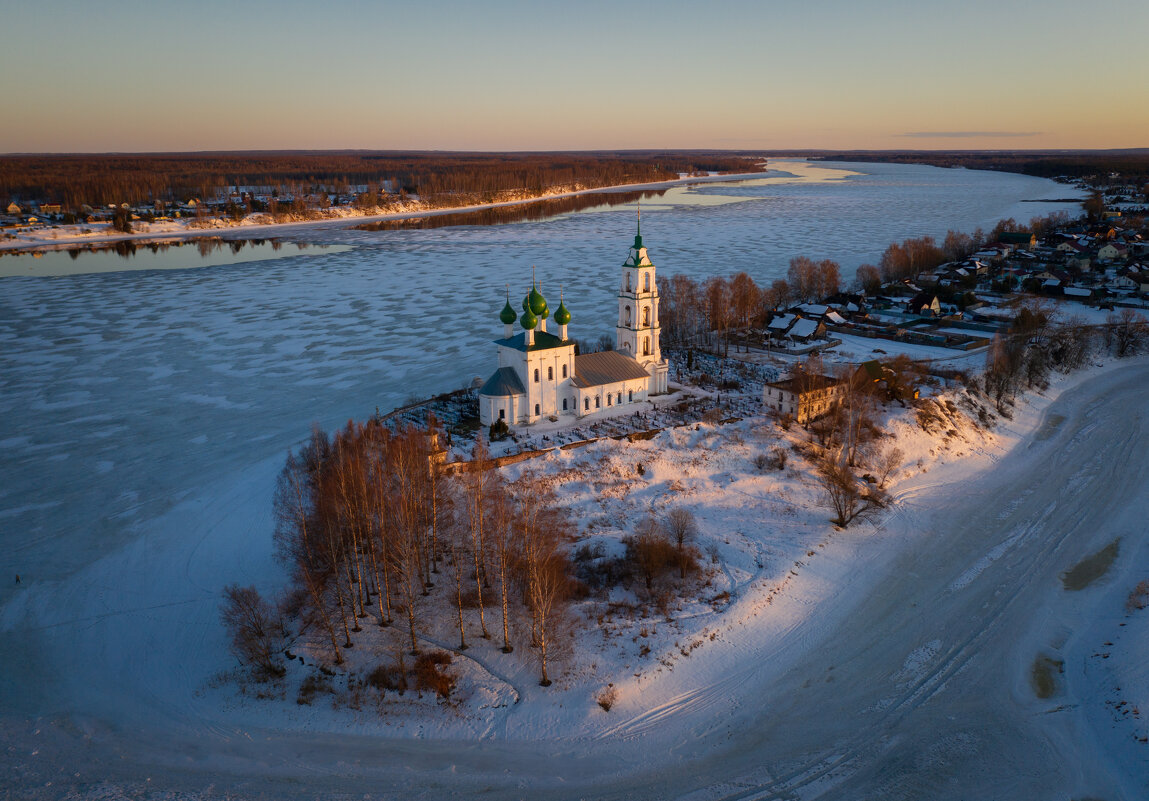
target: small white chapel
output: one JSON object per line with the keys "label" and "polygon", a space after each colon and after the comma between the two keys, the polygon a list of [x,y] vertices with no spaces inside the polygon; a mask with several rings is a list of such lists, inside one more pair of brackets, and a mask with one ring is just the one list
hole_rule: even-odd
{"label": "small white chapel", "polygon": [[[654,267],[643,244],[640,225],[621,272],[615,350],[576,355],[574,341],[567,336],[571,316],[561,299],[553,318],[557,330],[553,333],[546,329],[550,311],[546,299],[534,284],[523,300],[521,317],[508,301],[499,316],[504,326],[504,338],[496,340],[499,367],[479,391],[480,421],[485,426],[502,419],[509,425],[529,424],[548,417],[625,414],[653,395],[667,392],[669,364],[661,355],[659,340],[658,293]],[[516,321],[523,330],[514,333]]]}

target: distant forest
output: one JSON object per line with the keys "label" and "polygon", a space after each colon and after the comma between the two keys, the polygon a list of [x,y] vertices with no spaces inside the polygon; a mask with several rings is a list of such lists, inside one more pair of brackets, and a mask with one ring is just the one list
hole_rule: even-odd
{"label": "distant forest", "polygon": [[934,166],[1006,171],[1047,178],[1063,177],[1086,179],[1093,186],[1105,186],[1113,183],[1139,185],[1149,181],[1149,149],[1132,149],[1128,150],[1072,151],[866,151],[819,152],[809,157],[816,160],[925,164]]}
{"label": "distant forest", "polygon": [[756,171],[761,160],[750,155],[696,151],[660,152],[531,153],[329,152],[261,152],[158,154],[34,155],[0,156],[0,198],[59,203],[70,209],[111,204],[214,198],[231,186],[265,187],[280,195],[324,191],[350,194],[364,185],[372,192],[414,193],[427,200],[454,194],[493,198],[497,193],[520,192],[533,197],[553,188],[589,188],[669,180],[683,173],[739,173]]}

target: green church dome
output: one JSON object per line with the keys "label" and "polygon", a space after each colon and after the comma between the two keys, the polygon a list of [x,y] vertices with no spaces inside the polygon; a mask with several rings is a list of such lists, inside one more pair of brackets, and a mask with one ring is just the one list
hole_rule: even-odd
{"label": "green church dome", "polygon": [[525,330],[530,330],[535,328],[538,323],[538,319],[534,313],[528,308],[524,313],[520,319],[520,323]]}
{"label": "green church dome", "polygon": [[543,295],[539,292],[534,285],[527,297],[531,311],[536,315],[542,316],[545,318],[547,310],[547,304]]}
{"label": "green church dome", "polygon": [[514,323],[516,319],[516,314],[514,310],[511,306],[508,300],[499,316],[501,321],[505,324],[510,325]]}
{"label": "green church dome", "polygon": [[555,322],[560,325],[566,325],[570,323],[571,316],[564,303],[560,300],[560,305],[555,314],[554,317]]}

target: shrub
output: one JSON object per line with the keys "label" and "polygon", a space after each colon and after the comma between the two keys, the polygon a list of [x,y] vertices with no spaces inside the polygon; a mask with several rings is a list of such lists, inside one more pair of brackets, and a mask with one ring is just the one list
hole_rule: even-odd
{"label": "shrub", "polygon": [[717,543],[712,543],[707,546],[707,554],[709,557],[712,564],[718,564],[720,561],[720,550]]}
{"label": "shrub", "polygon": [[771,449],[769,466],[780,471],[785,469],[788,459],[788,455],[785,449],[777,446]]}
{"label": "shrub", "polygon": [[655,580],[672,569],[679,572],[680,577],[685,577],[686,573],[698,571],[700,554],[697,548],[687,543],[687,537],[693,536],[693,517],[689,521],[691,525],[681,543],[671,540],[664,525],[652,519],[641,522],[635,534],[622,539],[626,549],[624,560],[627,572],[633,572],[642,577],[646,590],[653,596],[653,585]]}
{"label": "shrub", "polygon": [[642,526],[635,535],[624,538],[623,542],[626,547],[626,560],[642,578],[648,591],[652,591],[653,581],[677,561],[677,550],[661,531],[652,526]]}
{"label": "shrub", "polygon": [[489,428],[489,440],[493,442],[505,439],[509,433],[509,427],[505,420],[498,418]]}
{"label": "shrub", "polygon": [[416,689],[434,691],[439,698],[445,699],[449,698],[457,683],[457,676],[444,669],[454,660],[450,652],[440,651],[421,653],[416,660],[414,671]]}
{"label": "shrub", "polygon": [[609,684],[599,692],[596,697],[596,701],[601,708],[605,711],[609,711],[617,700],[618,693],[613,684]]}
{"label": "shrub", "polygon": [[401,694],[407,690],[407,678],[402,670],[393,665],[379,665],[366,677],[367,684],[383,692],[390,690]]}
{"label": "shrub", "polygon": [[230,648],[237,660],[263,677],[282,677],[286,672],[279,658],[283,636],[282,622],[276,609],[262,598],[254,586],[244,587],[232,583],[223,590],[224,599],[221,609],[221,619],[231,638]]}
{"label": "shrub", "polygon": [[1127,612],[1131,613],[1149,607],[1149,579],[1139,583],[1131,592],[1127,599],[1125,606]]}
{"label": "shrub", "polygon": [[305,678],[300,687],[296,700],[298,705],[310,705],[315,695],[319,692],[334,693],[334,688],[328,676],[322,673],[312,673]]}
{"label": "shrub", "polygon": [[607,558],[605,548],[602,542],[597,542],[592,545],[586,542],[576,548],[572,556],[572,560],[576,582],[586,589],[597,589],[615,585],[628,576],[628,571],[620,560]]}

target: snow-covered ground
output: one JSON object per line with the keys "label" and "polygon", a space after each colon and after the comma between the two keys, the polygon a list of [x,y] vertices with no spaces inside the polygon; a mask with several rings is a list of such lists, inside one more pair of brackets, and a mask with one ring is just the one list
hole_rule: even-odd
{"label": "snow-covered ground", "polygon": [[[749,421],[720,430],[704,425],[631,445],[611,442],[549,457],[552,472],[591,467],[613,492],[578,479],[563,497],[608,529],[628,510],[677,502],[697,511],[702,542],[719,542],[722,567],[714,586],[732,593],[728,606],[651,621],[653,658],[641,662],[627,636],[573,660],[553,691],[535,686],[532,665],[504,661],[495,674],[514,690],[486,697],[494,706],[434,711],[423,719],[238,698],[211,678],[229,658],[216,618],[220,583],[239,580],[270,589],[283,579],[271,568],[268,509],[249,500],[270,495],[278,457],[227,475],[151,522],[149,533],[59,582],[24,582],[7,599],[0,622],[4,655],[5,781],[24,797],[115,797],[108,788],[194,793],[192,797],[305,797],[336,792],[361,797],[468,795],[483,789],[497,797],[958,798],[991,796],[1141,798],[1149,787],[1144,655],[1149,647],[1149,613],[1124,614],[1124,597],[1146,574],[1144,455],[1149,439],[1142,416],[1149,360],[1110,364],[1060,381],[991,435],[963,426],[956,437],[927,437],[910,418],[896,425],[897,441],[907,452],[907,475],[893,486],[897,504],[879,524],[834,531],[805,479],[758,473],[748,461],[779,434]],[[1079,592],[1064,589],[1059,575],[1120,536],[1120,555],[1105,576]],[[1033,663],[1043,655],[1064,664],[1051,697],[1039,700],[1031,684]],[[609,713],[596,706],[592,693],[611,681],[620,697]],[[500,659],[494,646],[477,644],[467,654],[478,666]],[[647,467],[641,477],[628,468],[638,459]]]}
{"label": "snow-covered ground", "polygon": [[[0,788],[13,798],[438,798],[444,796],[646,798],[887,798],[1052,797],[1145,798],[1149,785],[1145,722],[1149,611],[1124,616],[1124,598],[1146,576],[1146,359],[1115,362],[1061,380],[988,436],[963,426],[928,437],[909,419],[897,429],[910,469],[893,487],[898,502],[880,523],[834,532],[798,462],[796,475],[760,472],[752,460],[781,436],[754,421],[669,431],[646,443],[602,443],[538,460],[552,471],[592,471],[601,481],[571,480],[563,494],[600,537],[616,537],[627,512],[679,502],[694,509],[719,556],[711,597],[730,592],[730,602],[683,607],[674,624],[651,620],[648,656],[625,634],[560,665],[557,686],[542,691],[523,647],[510,661],[473,639],[464,670],[471,700],[421,718],[245,698],[214,678],[231,663],[218,619],[220,588],[233,581],[273,592],[285,579],[271,556],[271,498],[276,472],[313,417],[328,426],[462,383],[486,368],[505,269],[528,274],[530,251],[544,243],[573,276],[566,301],[591,338],[611,322],[618,215],[606,214],[480,231],[339,234],[352,251],[192,270],[4,280],[0,295]],[[679,269],[713,236],[748,255],[760,244],[747,202],[664,213],[649,223],[648,244],[680,232]],[[1118,557],[1103,578],[1079,591],[1064,590],[1060,574],[1120,537]],[[1062,663],[1049,698],[1038,699],[1030,680],[1038,657]],[[609,682],[619,689],[619,701],[606,713],[592,695]],[[699,260],[700,272],[732,269]]]}

